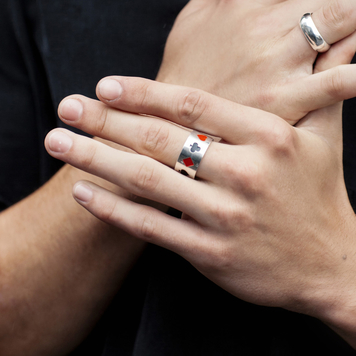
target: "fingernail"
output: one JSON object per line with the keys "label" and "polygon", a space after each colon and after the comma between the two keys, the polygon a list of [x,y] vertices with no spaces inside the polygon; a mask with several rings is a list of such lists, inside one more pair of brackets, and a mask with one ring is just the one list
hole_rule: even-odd
{"label": "fingernail", "polygon": [[79,119],[82,115],[83,111],[83,107],[82,103],[78,100],[72,99],[67,99],[60,104],[59,111],[61,117],[67,120],[71,121],[75,121]]}
{"label": "fingernail", "polygon": [[71,138],[66,134],[62,132],[58,131],[52,134],[49,138],[49,147],[52,151],[60,153],[66,153],[71,147],[73,142]]}
{"label": "fingernail", "polygon": [[93,192],[91,188],[87,185],[82,183],[78,183],[74,186],[73,190],[73,194],[76,199],[82,202],[87,203],[93,198]]}
{"label": "fingernail", "polygon": [[120,97],[122,93],[122,87],[118,81],[110,79],[109,79],[102,81],[99,85],[99,92],[102,97],[103,98],[107,100],[112,100],[116,99]]}

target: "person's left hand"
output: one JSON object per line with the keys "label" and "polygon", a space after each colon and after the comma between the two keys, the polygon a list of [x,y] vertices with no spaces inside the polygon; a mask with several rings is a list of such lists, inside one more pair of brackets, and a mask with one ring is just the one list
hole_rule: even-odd
{"label": "person's left hand", "polygon": [[[355,88],[356,66],[348,65],[355,53],[356,45],[355,37],[350,43],[347,37],[355,32],[356,10],[355,0],[250,0],[246,1],[230,0],[190,0],[177,18],[167,41],[162,63],[157,77],[158,81],[201,89],[230,100],[277,114],[293,125],[309,112],[337,102],[343,99],[356,96]],[[324,38],[331,46],[328,52],[319,54],[313,50],[304,37],[299,25],[300,18],[307,12],[312,12],[313,21]],[[325,63],[330,56],[339,58],[325,69]],[[349,44],[344,46],[345,39]],[[320,74],[322,66],[324,71]]]}
{"label": "person's left hand", "polygon": [[[129,106],[132,93],[137,97],[146,95],[142,88],[148,86],[151,94],[150,101],[143,101],[140,108],[145,116],[121,112],[96,101],[79,96],[72,97],[83,105],[82,115],[60,115],[63,121],[88,132],[131,148],[139,154],[118,151],[100,143],[62,129],[56,129],[46,137],[46,148],[51,155],[68,163],[117,184],[133,194],[171,206],[183,212],[183,220],[171,217],[155,209],[127,200],[88,182],[79,182],[73,189],[75,199],[97,217],[117,226],[142,239],[178,253],[214,282],[234,295],[250,302],[270,306],[277,306],[312,315],[330,324],[355,346],[356,325],[354,315],[346,309],[355,302],[356,286],[354,282],[356,242],[353,236],[356,231],[354,214],[348,200],[343,178],[341,123],[341,103],[309,114],[294,127],[275,115],[237,104],[201,91],[133,78],[117,78],[125,89],[115,104],[118,109],[135,111],[135,106]],[[172,170],[189,132],[174,123],[222,138],[223,142],[211,144],[199,167],[197,180],[190,179]],[[198,105],[186,107],[186,99],[194,91]],[[60,103],[59,113],[68,112],[69,98]],[[155,118],[149,115],[159,116],[175,123]],[[344,336],[348,331],[353,337]],[[60,142],[67,142],[66,148]]]}

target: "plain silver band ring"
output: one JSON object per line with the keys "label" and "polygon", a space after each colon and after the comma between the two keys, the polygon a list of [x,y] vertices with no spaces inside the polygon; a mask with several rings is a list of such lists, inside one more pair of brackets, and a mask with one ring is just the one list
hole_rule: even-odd
{"label": "plain silver band ring", "polygon": [[321,35],[316,27],[312,18],[311,13],[307,13],[302,16],[302,17],[300,21],[300,27],[304,34],[308,42],[314,50],[321,53],[329,50],[330,46],[324,39]]}
{"label": "plain silver band ring", "polygon": [[211,143],[213,140],[212,138],[202,133],[196,131],[192,131],[185,142],[181,152],[175,165],[175,170],[189,177],[194,179],[196,175],[199,165]]}

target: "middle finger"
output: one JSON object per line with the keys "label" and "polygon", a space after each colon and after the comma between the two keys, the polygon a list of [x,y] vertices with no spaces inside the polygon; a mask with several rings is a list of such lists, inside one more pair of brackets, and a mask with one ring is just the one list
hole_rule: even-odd
{"label": "middle finger", "polygon": [[[165,120],[153,117],[134,114],[119,111],[108,107],[97,101],[81,97],[76,97],[76,99],[71,98],[64,101],[60,107],[60,116],[68,123],[70,119],[75,119],[79,115],[80,119],[70,124],[84,130],[90,134],[101,137],[127,147],[135,151],[140,154],[150,157],[168,166],[174,168],[178,158],[182,150],[183,145],[190,133],[190,130],[180,127]],[[200,164],[198,176],[204,180],[215,181],[219,180],[221,174],[220,169],[210,162],[215,162],[221,155],[225,156],[228,154],[227,150],[233,148],[229,145],[220,145],[213,142]],[[78,107],[83,104],[84,110]]]}

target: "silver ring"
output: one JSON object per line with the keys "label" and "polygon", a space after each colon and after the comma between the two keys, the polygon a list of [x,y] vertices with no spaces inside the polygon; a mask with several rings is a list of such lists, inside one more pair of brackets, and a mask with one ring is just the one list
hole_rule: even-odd
{"label": "silver ring", "polygon": [[185,142],[181,152],[175,165],[175,170],[189,177],[194,179],[200,163],[204,156],[210,144],[213,140],[212,138],[202,133],[196,131],[192,131]]}
{"label": "silver ring", "polygon": [[307,13],[302,16],[302,17],[300,21],[300,27],[304,34],[308,42],[314,50],[321,53],[329,50],[330,46],[323,38],[316,27],[312,18],[311,13]]}

